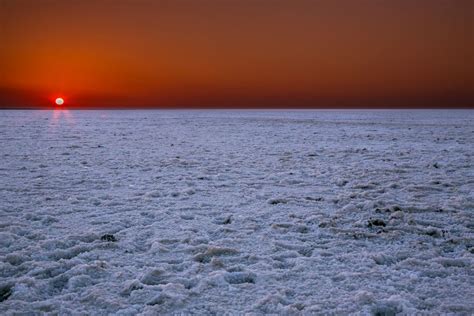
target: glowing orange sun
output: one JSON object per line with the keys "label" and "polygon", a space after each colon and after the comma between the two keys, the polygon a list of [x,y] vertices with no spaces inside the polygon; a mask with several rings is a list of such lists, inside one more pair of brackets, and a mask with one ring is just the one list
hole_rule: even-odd
{"label": "glowing orange sun", "polygon": [[58,104],[59,106],[64,104],[64,102],[63,98],[56,98],[55,102],[57,106]]}

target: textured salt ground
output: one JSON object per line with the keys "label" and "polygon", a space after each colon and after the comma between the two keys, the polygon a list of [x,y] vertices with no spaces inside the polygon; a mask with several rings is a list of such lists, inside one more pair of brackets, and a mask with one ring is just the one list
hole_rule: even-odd
{"label": "textured salt ground", "polygon": [[227,312],[308,314],[315,313],[410,314],[416,312],[474,314],[474,193],[474,111],[234,111],[230,112],[186,111],[0,111],[0,313],[123,314],[169,314],[174,313],[221,314]]}

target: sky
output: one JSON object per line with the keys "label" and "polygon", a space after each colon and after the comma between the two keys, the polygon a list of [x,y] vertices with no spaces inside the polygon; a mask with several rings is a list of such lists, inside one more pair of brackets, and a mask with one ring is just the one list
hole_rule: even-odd
{"label": "sky", "polygon": [[149,0],[0,0],[0,108],[51,107],[56,97],[64,98],[66,106],[73,108],[106,107],[207,107],[282,108],[383,107],[474,107],[474,1],[468,0]]}

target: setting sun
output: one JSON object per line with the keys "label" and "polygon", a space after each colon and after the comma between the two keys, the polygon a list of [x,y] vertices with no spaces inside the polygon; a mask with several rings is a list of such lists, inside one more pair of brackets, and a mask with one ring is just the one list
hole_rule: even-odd
{"label": "setting sun", "polygon": [[64,103],[64,102],[63,98],[56,98],[55,102],[57,106],[58,105],[63,105]]}

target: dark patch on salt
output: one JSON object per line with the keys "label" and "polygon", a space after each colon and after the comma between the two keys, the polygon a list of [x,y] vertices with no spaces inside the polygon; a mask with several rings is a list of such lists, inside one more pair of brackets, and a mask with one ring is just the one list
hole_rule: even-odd
{"label": "dark patch on salt", "polygon": [[377,226],[381,226],[385,227],[386,225],[386,224],[383,220],[379,219],[369,219],[368,222],[368,227]]}
{"label": "dark patch on salt", "polygon": [[227,225],[232,223],[232,215],[230,215],[223,217],[219,218],[214,221],[216,224],[223,225]]}
{"label": "dark patch on salt", "polygon": [[276,198],[274,199],[272,199],[268,200],[268,203],[272,205],[282,204],[286,204],[288,201],[286,199]]}
{"label": "dark patch on salt", "polygon": [[318,226],[318,227],[323,228],[325,228],[329,226],[329,223],[327,222],[321,222]]}
{"label": "dark patch on salt", "polygon": [[446,231],[442,230],[441,231],[435,228],[430,228],[425,231],[426,236],[427,235],[433,237],[443,237],[445,236],[445,232]]}
{"label": "dark patch on salt", "polygon": [[114,235],[110,234],[104,234],[101,238],[102,241],[115,242],[117,241],[117,239]]}
{"label": "dark patch on salt", "polygon": [[4,286],[0,286],[0,302],[2,302],[6,300],[11,296],[12,292],[11,288],[13,288],[9,285],[2,285]]}
{"label": "dark patch on salt", "polygon": [[394,207],[386,208],[377,208],[375,209],[375,213],[389,213],[393,212],[402,211],[402,209],[398,206],[392,206]]}
{"label": "dark patch on salt", "polygon": [[321,197],[316,197],[318,198],[310,197],[309,196],[304,198],[307,200],[312,201],[321,201],[324,199]]}

